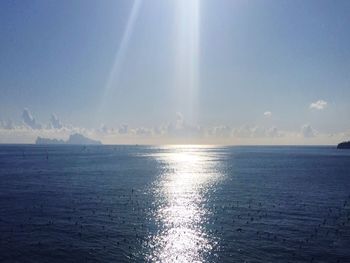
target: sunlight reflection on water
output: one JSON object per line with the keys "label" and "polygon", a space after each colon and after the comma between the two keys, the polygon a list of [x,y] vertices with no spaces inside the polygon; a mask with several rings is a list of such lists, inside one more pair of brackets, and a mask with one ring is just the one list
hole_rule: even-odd
{"label": "sunlight reflection on water", "polygon": [[205,223],[209,212],[205,207],[207,196],[207,192],[217,180],[219,176],[215,171],[213,159],[207,152],[198,148],[187,148],[175,148],[166,153],[155,156],[166,168],[165,172],[156,186],[155,189],[156,200],[160,200],[155,215],[159,229],[158,233],[151,240],[152,251],[149,259],[152,261],[165,262],[203,262],[207,256],[211,254],[216,241],[206,230]]}

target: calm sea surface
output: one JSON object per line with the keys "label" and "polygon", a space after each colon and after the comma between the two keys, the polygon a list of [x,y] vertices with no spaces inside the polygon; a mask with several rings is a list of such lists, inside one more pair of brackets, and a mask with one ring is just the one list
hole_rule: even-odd
{"label": "calm sea surface", "polygon": [[0,262],[350,262],[350,150],[337,150],[331,147],[215,147],[169,146],[160,147],[144,146],[68,146],[0,145]]}

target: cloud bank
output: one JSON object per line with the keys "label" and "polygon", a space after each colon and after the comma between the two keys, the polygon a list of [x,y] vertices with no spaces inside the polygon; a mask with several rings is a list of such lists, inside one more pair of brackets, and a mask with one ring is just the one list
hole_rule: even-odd
{"label": "cloud bank", "polygon": [[11,120],[3,121],[0,120],[0,143],[34,143],[38,136],[47,138],[67,140],[70,135],[74,133],[79,133],[96,140],[100,140],[105,144],[184,144],[188,143],[193,144],[229,144],[227,145],[266,144],[335,144],[342,140],[347,140],[350,136],[350,132],[342,132],[329,134],[320,132],[315,129],[309,124],[301,125],[299,130],[284,130],[274,126],[264,126],[253,124],[244,124],[240,126],[234,127],[227,125],[203,126],[187,122],[185,118],[181,113],[177,113],[174,119],[159,125],[152,127],[131,127],[127,124],[122,124],[116,127],[109,127],[103,124],[100,128],[92,129],[88,129],[71,125],[63,124],[57,116],[52,114],[47,124],[43,124],[39,123],[28,109],[24,109],[22,115],[22,123],[15,123]]}

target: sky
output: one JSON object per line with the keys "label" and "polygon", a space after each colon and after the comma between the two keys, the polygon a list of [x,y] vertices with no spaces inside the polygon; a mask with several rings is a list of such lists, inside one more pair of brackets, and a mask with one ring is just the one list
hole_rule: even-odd
{"label": "sky", "polygon": [[350,17],[350,1],[296,0],[236,0],[136,0],[100,1],[84,0],[12,1],[3,0],[0,6],[0,143],[33,143],[38,136],[65,139],[71,134],[78,132],[107,144],[164,144],[181,143],[188,144],[331,144],[350,139]]}

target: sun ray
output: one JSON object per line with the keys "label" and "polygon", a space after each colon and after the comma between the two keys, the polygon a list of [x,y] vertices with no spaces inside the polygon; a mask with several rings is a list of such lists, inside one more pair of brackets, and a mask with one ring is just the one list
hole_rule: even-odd
{"label": "sun ray", "polygon": [[107,100],[112,90],[118,88],[118,82],[121,71],[123,65],[132,34],[134,30],[135,24],[137,20],[142,2],[142,0],[134,0],[126,25],[125,29],[123,34],[118,48],[116,52],[114,60],[113,65],[110,71],[103,90],[103,93],[100,104],[100,107],[98,111],[99,117],[106,106]]}
{"label": "sun ray", "polygon": [[183,109],[188,115],[188,119],[191,121],[195,121],[198,95],[199,81],[199,57],[200,48],[199,44],[200,36],[200,0],[177,0],[176,27],[176,48],[175,57],[176,63],[175,84],[177,91],[179,94],[178,98],[181,102]]}

